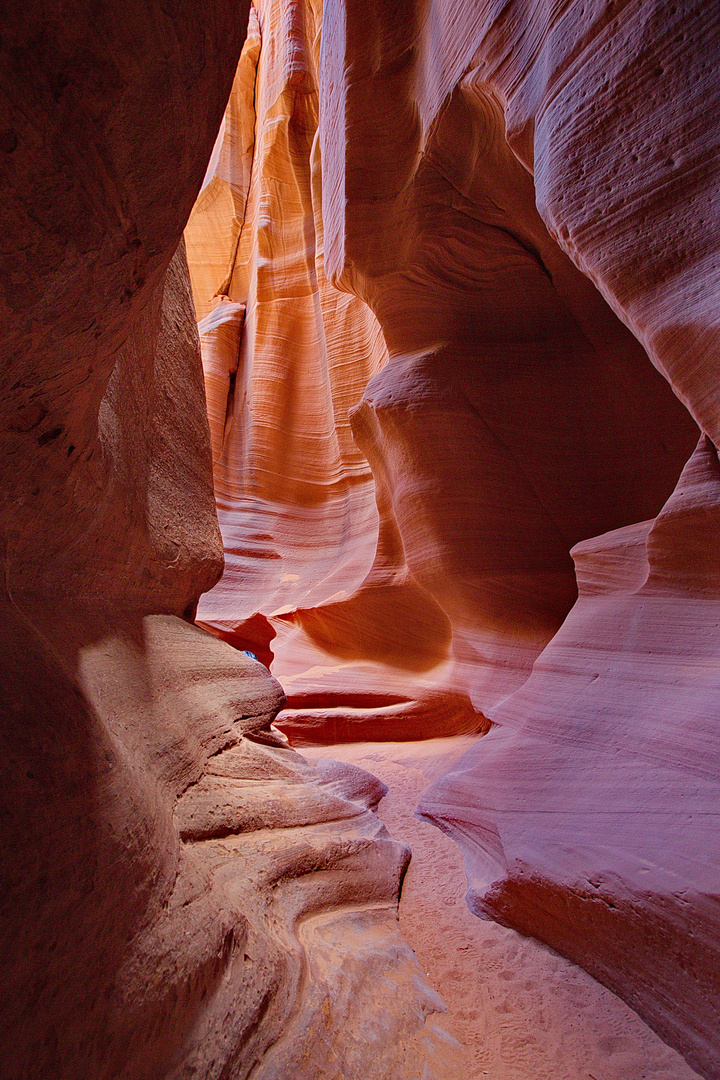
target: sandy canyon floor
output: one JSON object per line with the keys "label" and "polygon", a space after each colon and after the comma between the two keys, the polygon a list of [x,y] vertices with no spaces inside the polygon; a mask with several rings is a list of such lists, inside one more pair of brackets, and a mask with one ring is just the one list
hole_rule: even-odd
{"label": "sandy canyon floor", "polygon": [[472,915],[464,902],[465,878],[461,850],[438,829],[415,818],[414,810],[424,789],[472,744],[473,738],[452,738],[410,743],[358,743],[300,750],[307,757],[331,757],[358,765],[382,779],[390,790],[379,806],[379,814],[392,835],[412,847],[412,860],[404,882],[400,906],[400,923],[432,986],[447,1004],[447,1012],[438,1022],[462,1044],[467,1054],[467,1080],[697,1080],[698,1075],[623,1002],[577,966],[533,940]]}

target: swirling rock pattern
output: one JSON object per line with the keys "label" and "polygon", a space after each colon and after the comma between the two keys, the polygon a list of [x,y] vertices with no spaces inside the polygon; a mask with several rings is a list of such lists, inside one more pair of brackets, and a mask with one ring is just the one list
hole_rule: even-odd
{"label": "swirling rock pattern", "polygon": [[[327,273],[330,279],[369,298],[387,335],[395,329],[392,293],[375,285],[397,269],[397,245],[364,242],[400,232],[415,204],[414,186],[445,145],[473,168],[440,166],[451,185],[450,201],[467,213],[472,183],[491,203],[473,207],[473,222],[506,223],[524,251],[512,248],[523,293],[501,324],[515,335],[542,324],[525,306],[542,295],[527,276],[538,253],[554,289],[595,350],[595,372],[617,380],[618,395],[596,383],[592,364],[581,364],[590,406],[569,405],[591,440],[585,451],[563,432],[563,408],[552,405],[552,378],[541,385],[556,422],[544,440],[544,454],[562,453],[562,477],[551,478],[539,457],[525,475],[549,477],[543,506],[557,505],[575,475],[576,493],[556,516],[562,526],[578,527],[576,554],[581,597],[524,682],[473,683],[494,726],[479,746],[424,798],[424,811],[458,837],[466,852],[473,908],[541,937],[583,964],[623,995],[706,1076],[720,1076],[717,1034],[717,749],[713,722],[715,693],[717,433],[715,344],[718,222],[708,211],[717,190],[717,16],[694,4],[574,4],[550,11],[542,4],[409,4],[391,27],[380,4],[371,9],[377,33],[358,33],[367,17],[358,4],[337,2],[326,6],[323,163],[335,180],[323,183]],[[407,316],[402,324],[403,420],[386,421],[394,353],[362,406],[376,429],[419,447],[422,438],[404,436],[414,402],[434,394],[449,334],[441,325],[440,349],[418,351]],[[693,431],[611,316],[593,309],[561,252],[597,286],[703,429],[703,436],[673,495],[669,495]],[[427,505],[412,484],[401,529],[409,564],[453,619],[437,583],[437,562],[422,559],[420,513]],[[512,562],[518,524],[530,549],[552,551],[536,517],[487,517],[503,531],[501,559]],[[528,214],[503,142],[491,137],[501,108],[507,145],[532,176],[544,234]],[[591,449],[612,466],[613,478],[586,478]],[[385,103],[384,138],[373,138],[372,100]],[[489,276],[509,242],[503,234],[482,261]],[[509,413],[521,400],[532,432],[537,403],[513,390]],[[496,619],[522,607],[508,587]],[[600,538],[592,520],[607,512],[618,519]],[[484,616],[475,607],[468,632],[482,641]],[[442,128],[455,123],[466,138],[442,141]],[[642,514],[641,503],[660,499],[665,488],[666,504]],[[381,175],[394,198],[377,198]],[[654,443],[642,474],[629,475]],[[603,493],[621,485],[623,505]],[[546,593],[534,610],[550,612]],[[558,242],[556,259],[544,235]],[[421,562],[413,564],[413,535]],[[593,496],[586,510],[581,489]]]}
{"label": "swirling rock pattern", "polygon": [[211,441],[182,231],[199,190],[236,71],[249,9],[242,3],[77,3],[63,5],[9,3],[4,9],[0,73],[2,408],[0,469],[5,497],[0,515],[3,579],[0,600],[0,732],[1,1077],[11,1080],[155,1080],[348,1077],[411,1078],[427,1065],[452,1075],[459,1047],[430,1018],[441,1008],[398,930],[395,905],[408,851],[388,837],[372,810],[383,788],[359,770],[303,762],[271,724],[285,697],[265,667],[191,624],[200,594],[218,581],[223,559],[212,489]]}
{"label": "swirling rock pattern", "polygon": [[222,583],[202,601],[201,620],[230,634],[253,614],[313,606],[352,592],[365,576],[373,559],[378,525],[371,469],[351,438],[348,411],[386,359],[385,343],[371,311],[360,301],[329,287],[322,270],[322,227],[319,210],[317,47],[321,6],[264,1],[252,9],[248,35],[216,150],[186,233],[202,345],[214,455],[215,488],[227,562]]}
{"label": "swirling rock pattern", "polygon": [[293,681],[293,692],[278,722],[297,739],[327,741],[363,728],[363,737],[396,738],[430,733],[474,730],[486,725],[465,692],[454,687],[450,625],[442,609],[408,571],[387,488],[352,435],[350,414],[370,379],[387,363],[386,342],[373,312],[361,299],[333,288],[325,278],[318,106],[318,72],[322,6],[318,3],[284,5],[275,0],[261,0],[251,11],[249,30],[228,108],[204,186],[185,232],[201,338],[212,439],[216,497],[226,559],[224,579],[201,601],[198,618],[216,634],[265,658],[282,682]]}
{"label": "swirling rock pattern", "polygon": [[[225,578],[202,602],[200,619],[226,638],[254,649],[259,623],[245,625],[254,616],[291,618],[300,633],[277,643],[274,673],[295,683],[292,698],[322,696],[331,714],[285,713],[287,729],[325,740],[368,722],[375,737],[483,728],[487,712],[521,684],[576,598],[570,547],[586,537],[657,514],[697,439],[697,430],[633,336],[552,237],[536,208],[533,181],[508,144],[500,98],[477,64],[456,75],[447,97],[428,103],[423,69],[447,63],[410,11],[401,31],[380,8],[367,22],[365,9],[325,7],[307,4],[285,9],[267,2],[257,6],[233,95],[256,104],[251,164],[249,123],[240,107],[232,107],[187,233],[198,311],[216,305],[201,322],[219,514],[226,553]],[[351,661],[373,682],[388,681],[410,706],[411,715],[369,713],[358,697]],[[230,259],[208,278],[207,257],[213,234]],[[318,672],[301,679],[296,654],[312,643]],[[232,191],[235,235],[225,242]],[[377,512],[372,504],[367,460],[373,468]],[[335,128],[340,114],[349,119],[342,133]],[[278,333],[281,307],[288,333]],[[424,671],[422,686],[408,673]]]}
{"label": "swirling rock pattern", "polygon": [[[583,538],[657,514],[694,445],[698,432],[632,336],[551,236],[537,210],[532,178],[508,146],[500,94],[486,78],[481,62],[469,65],[431,112],[420,87],[439,78],[449,58],[422,36],[410,11],[401,31],[378,4],[374,36],[360,33],[361,9],[349,4],[326,8],[323,152],[326,270],[334,284],[360,293],[375,310],[388,343],[390,362],[370,383],[353,420],[356,437],[389,486],[396,523],[413,578],[439,603],[453,627],[453,655],[475,706],[485,714],[525,680],[537,655],[559,626],[576,596],[570,548]],[[348,118],[340,157],[332,118],[341,110]],[[346,73],[342,99],[338,97],[340,62]],[[392,173],[386,169],[389,142],[394,146]],[[371,135],[387,116],[382,140]]]}
{"label": "swirling rock pattern", "polygon": [[[505,3],[326,0],[312,81],[318,92],[317,138],[310,147],[312,212],[324,282],[367,304],[389,350],[351,415],[353,433],[375,476],[379,524],[375,560],[366,545],[352,577],[333,542],[316,549],[318,573],[345,582],[340,598],[300,573],[277,630],[276,659],[294,706],[284,719],[295,736],[350,738],[357,713],[371,718],[374,738],[433,685],[464,695],[469,711],[493,721],[489,735],[423,800],[424,813],[456,835],[466,850],[473,908],[548,941],[608,982],[709,1077],[720,1077],[717,1034],[717,749],[714,737],[718,414],[717,313],[718,12],[698,2],[546,5],[532,0]],[[259,571],[244,613],[276,616],[278,600]],[[216,595],[238,612],[243,583],[228,578]],[[247,289],[228,296],[241,312],[246,324],[256,300]],[[318,8],[293,4],[293,16],[318,29]],[[429,709],[415,731],[431,732],[442,711]],[[282,529],[258,530],[253,557]],[[282,244],[272,253],[278,280],[285,281]],[[276,476],[278,456],[270,446],[264,460]],[[278,64],[289,86],[299,66]]]}
{"label": "swirling rock pattern", "polygon": [[[4,631],[3,839],[9,862],[3,872],[3,1076],[156,1077],[337,1076],[415,1076],[416,1061],[436,1056],[441,1075],[453,1075],[459,1048],[426,1018],[443,1006],[424,985],[419,966],[399,934],[396,899],[409,852],[389,837],[372,811],[385,787],[358,769],[331,762],[311,767],[270,726],[284,695],[263,666],[174,616],[119,617],[92,608],[72,608],[61,615],[35,604],[20,615],[10,606],[3,613]],[[386,1047],[377,1062],[367,1065],[367,1042]]]}
{"label": "swirling rock pattern", "polygon": [[704,1075],[717,1076],[718,982],[717,884],[717,734],[710,705],[717,693],[717,591],[713,536],[720,502],[720,475],[715,448],[704,438],[659,518],[588,540],[574,549],[581,595],[570,616],[539,658],[528,681],[493,714],[494,725],[481,746],[423,797],[422,813],[459,838],[465,854],[472,910],[538,936],[582,965],[625,998]]}

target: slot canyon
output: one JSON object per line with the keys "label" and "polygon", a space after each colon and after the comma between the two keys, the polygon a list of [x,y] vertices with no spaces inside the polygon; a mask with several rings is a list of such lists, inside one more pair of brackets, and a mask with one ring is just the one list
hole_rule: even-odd
{"label": "slot canyon", "polygon": [[0,334],[3,345],[0,690],[0,1080],[720,1080],[720,7],[711,0],[260,0],[6,0],[0,23]]}

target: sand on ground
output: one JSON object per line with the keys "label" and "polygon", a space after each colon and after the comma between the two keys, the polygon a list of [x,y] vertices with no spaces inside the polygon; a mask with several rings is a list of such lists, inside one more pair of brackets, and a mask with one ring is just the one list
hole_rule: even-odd
{"label": "sand on ground", "polygon": [[359,743],[301,749],[306,758],[330,757],[357,765],[379,777],[390,788],[378,811],[391,834],[411,847],[412,859],[403,887],[399,911],[400,924],[430,983],[448,1006],[439,1023],[465,1046],[468,1058],[467,1080],[700,1080],[697,1074],[645,1024],[630,1007],[577,966],[536,941],[472,915],[465,903],[466,882],[461,851],[444,833],[413,815],[423,791],[475,741],[470,736],[409,743]]}

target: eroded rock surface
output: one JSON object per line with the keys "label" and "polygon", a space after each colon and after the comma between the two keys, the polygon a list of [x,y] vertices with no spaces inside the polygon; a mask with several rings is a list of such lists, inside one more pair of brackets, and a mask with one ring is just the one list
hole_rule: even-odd
{"label": "eroded rock surface", "polygon": [[[365,14],[352,3],[325,8],[322,146],[326,271],[336,285],[359,293],[374,308],[388,343],[390,362],[370,383],[353,420],[356,437],[390,490],[394,517],[413,578],[439,603],[453,626],[453,654],[476,708],[486,713],[526,679],[535,657],[557,629],[575,598],[575,579],[568,550],[581,539],[657,514],[696,441],[697,431],[634,338],[553,238],[538,212],[532,178],[507,143],[500,87],[491,82],[480,57],[473,58],[466,36],[480,46],[476,6],[453,14],[468,56],[440,97],[428,102],[431,86],[445,77],[451,60],[433,37],[417,37],[425,23],[419,9],[399,27],[393,15],[378,5],[372,34],[359,32]],[[431,5],[439,23],[452,18],[446,4]],[[341,134],[334,118],[349,117]]]}
{"label": "eroded rock surface", "polygon": [[[378,508],[377,551],[371,565],[369,530],[352,575],[353,524],[343,553],[319,530],[311,542],[323,588],[303,569],[282,607],[258,569],[245,616],[261,613],[293,706],[283,719],[296,738],[349,738],[369,719],[375,739],[401,718],[421,734],[432,733],[452,692],[495,725],[474,751],[425,797],[424,812],[460,839],[466,852],[473,908],[548,941],[608,983],[709,1077],[720,1077],[716,1006],[718,955],[717,749],[713,725],[715,689],[717,450],[717,93],[718,13],[698,3],[545,4],[516,0],[502,7],[462,0],[388,4],[326,0],[310,82],[318,94],[317,139],[292,161],[311,159],[311,207],[322,281],[368,305],[389,350],[351,414],[354,437],[373,470]],[[207,318],[231,325],[245,357],[239,325],[258,306],[250,290],[221,302]],[[285,282],[284,246],[278,239],[262,268]],[[237,537],[266,551],[285,526],[252,536],[244,523]],[[261,66],[264,49],[279,18],[260,4]],[[238,612],[242,585],[229,579],[216,595]],[[292,6],[304,27],[319,28],[319,10],[310,4]],[[414,703],[440,689],[439,706],[413,718]],[[299,522],[294,501],[284,493],[282,517]],[[242,406],[273,411],[251,391]],[[300,66],[277,65],[286,86]],[[279,459],[273,446],[266,456],[274,477]],[[324,586],[342,578],[344,596]]]}
{"label": "eroded rock surface", "polygon": [[465,853],[471,909],[541,938],[582,965],[625,998],[706,1075],[717,1076],[718,954],[717,730],[711,705],[718,693],[717,591],[713,536],[720,502],[720,474],[715,447],[704,437],[659,518],[587,541],[574,549],[581,595],[571,614],[536,663],[528,682],[491,715],[495,725],[477,748],[423,798],[422,812],[458,838]]}
{"label": "eroded rock surface", "polygon": [[[706,1076],[720,1076],[717,1034],[717,905],[720,857],[717,845],[717,749],[713,725],[717,578],[714,569],[717,454],[705,437],[658,518],[643,526],[638,512],[626,528],[575,548],[581,594],[575,608],[517,693],[487,711],[495,726],[481,745],[424,799],[424,810],[458,837],[466,852],[473,908],[539,936],[577,960],[623,995]],[[570,5],[552,17],[538,5],[511,5],[496,22],[485,7],[433,4],[433,50],[422,48],[420,65],[436,77],[424,80],[419,115],[427,118],[468,63],[502,96],[509,143],[535,176],[537,202],[546,224],[579,268],[596,281],[711,439],[717,440],[713,405],[718,383],[714,350],[718,220],[704,215],[717,187],[717,83],[709,57],[717,52],[717,17],[695,5]]]}
{"label": "eroded rock surface", "polygon": [[262,0],[251,10],[250,27],[224,123],[203,188],[186,231],[195,300],[198,312],[212,437],[216,495],[226,557],[224,578],[201,602],[198,618],[216,634],[263,657],[282,681],[293,680],[291,699],[279,722],[296,736],[327,742],[362,728],[364,737],[412,737],[424,733],[476,730],[486,725],[465,691],[454,686],[450,623],[441,608],[409,572],[391,508],[392,490],[384,488],[351,433],[350,412],[387,359],[386,341],[371,309],[359,298],[331,287],[325,276],[318,105],[322,4],[309,2],[288,7],[275,0]]}
{"label": "eroded rock surface", "polygon": [[215,486],[227,565],[222,583],[202,601],[201,620],[228,633],[254,615],[314,606],[350,592],[364,579],[374,555],[378,519],[370,467],[353,441],[347,413],[386,358],[385,344],[375,319],[365,304],[330,287],[323,275],[319,193],[317,53],[321,6],[265,0],[252,8],[249,32],[213,160],[186,231],[202,345],[214,455]]}
{"label": "eroded rock surface", "polygon": [[[269,630],[256,617],[290,619],[299,632],[276,642],[274,673],[295,683],[292,698],[323,699],[326,714],[284,713],[287,729],[327,741],[369,723],[363,737],[386,737],[483,729],[483,715],[522,683],[577,596],[570,549],[578,540],[657,514],[697,439],[697,429],[633,336],[553,238],[537,210],[532,178],[508,145],[500,96],[476,62],[455,74],[445,97],[428,102],[423,72],[441,74],[449,60],[410,18],[399,30],[394,14],[300,4],[291,15],[269,2],[259,4],[233,94],[256,104],[253,143],[245,112],[233,105],[187,233],[198,310],[215,305],[201,322],[219,513],[228,563],[223,580],[202,602],[200,618],[228,639],[252,649]],[[352,662],[372,684],[386,681],[411,709],[406,723],[359,700]],[[208,271],[212,235],[227,261]],[[370,501],[369,468],[358,447],[373,467],[377,511]],[[304,680],[297,659],[313,652]],[[280,309],[289,332],[278,333]],[[348,410],[357,446],[349,442]],[[225,241],[231,223],[237,239]]]}
{"label": "eroded rock surface", "polygon": [[440,1005],[397,927],[396,899],[408,851],[390,839],[372,810],[383,789],[364,773],[338,765],[310,766],[271,727],[285,696],[266,668],[191,624],[200,594],[218,581],[224,560],[213,500],[211,442],[182,232],[202,181],[236,70],[249,10],[244,3],[73,4],[9,4],[4,10],[0,91],[2,423],[2,531],[0,791],[1,1075],[9,1080],[120,1080],[356,1077],[414,1077],[425,1062],[452,1074],[457,1046],[431,1022]]}

